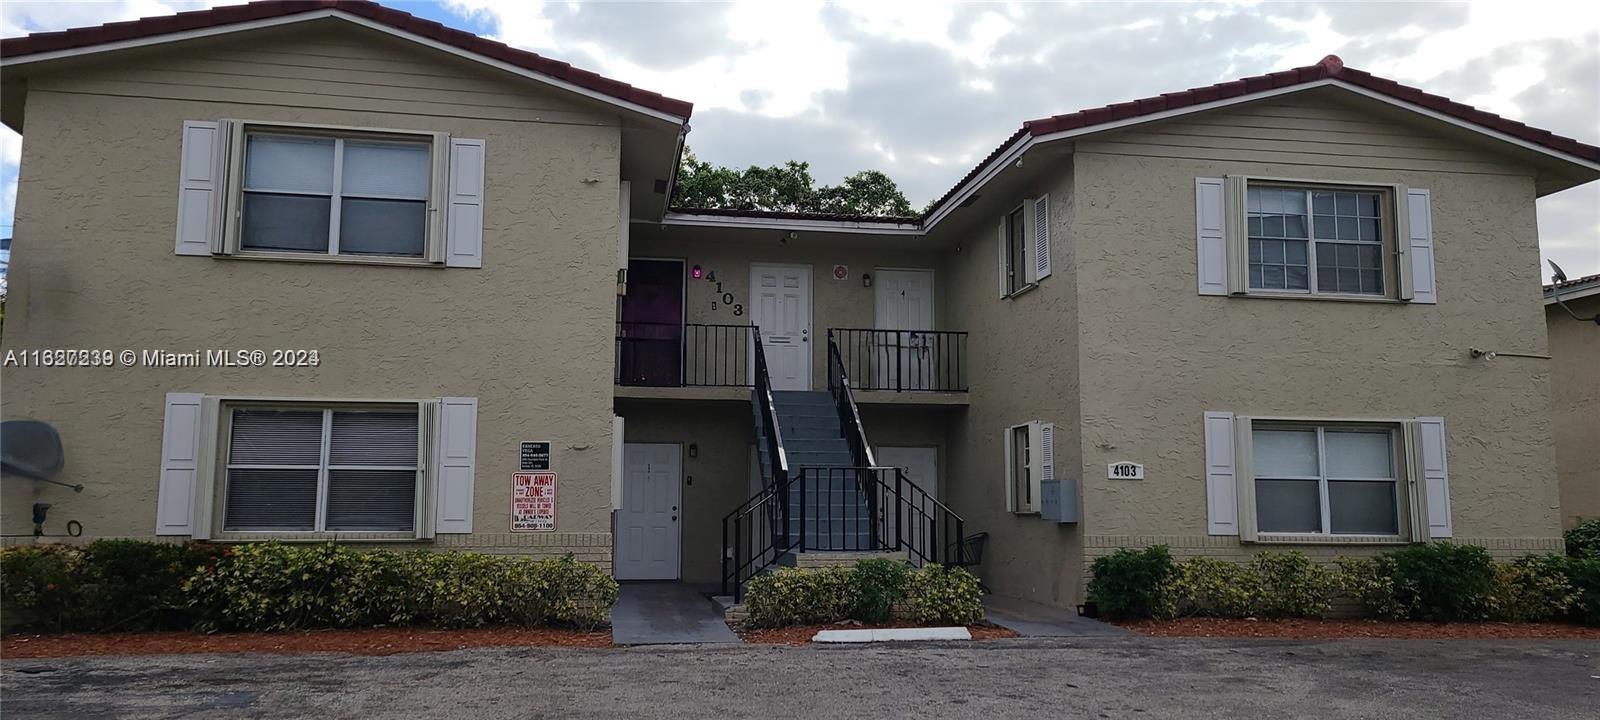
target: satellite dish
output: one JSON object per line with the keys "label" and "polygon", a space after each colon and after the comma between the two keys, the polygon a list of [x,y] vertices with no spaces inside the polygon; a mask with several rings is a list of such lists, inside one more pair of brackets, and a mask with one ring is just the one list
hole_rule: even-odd
{"label": "satellite dish", "polygon": [[1560,292],[1555,286],[1568,281],[1568,277],[1559,265],[1552,260],[1546,260],[1552,269],[1552,286],[1549,291],[1551,299],[1574,319],[1583,322],[1593,322],[1600,325],[1600,313],[1588,318],[1581,317],[1567,305],[1560,296]]}
{"label": "satellite dish", "polygon": [[59,473],[64,465],[64,451],[58,432],[49,424],[33,420],[9,420],[0,423],[0,469],[7,473],[53,482],[52,478]]}

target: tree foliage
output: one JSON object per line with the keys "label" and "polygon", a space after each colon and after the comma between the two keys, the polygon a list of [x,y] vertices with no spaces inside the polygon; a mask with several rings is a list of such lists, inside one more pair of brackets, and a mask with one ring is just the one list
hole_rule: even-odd
{"label": "tree foliage", "polygon": [[910,203],[894,181],[883,173],[875,170],[861,171],[847,177],[838,185],[816,186],[807,162],[788,161],[782,165],[752,166],[742,170],[713,165],[698,158],[686,147],[680,164],[673,205],[681,207],[765,211],[810,212],[857,215],[908,216],[915,214]]}

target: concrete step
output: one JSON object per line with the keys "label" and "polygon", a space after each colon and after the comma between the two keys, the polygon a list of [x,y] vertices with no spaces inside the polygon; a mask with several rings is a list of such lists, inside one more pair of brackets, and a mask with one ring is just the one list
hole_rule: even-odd
{"label": "concrete step", "polygon": [[836,437],[817,438],[809,437],[802,437],[792,438],[785,437],[785,449],[789,452],[842,452],[848,454],[849,450],[848,444],[844,439]]}
{"label": "concrete step", "polygon": [[819,405],[834,406],[834,400],[830,392],[825,390],[819,391],[773,391],[773,402],[779,407],[803,405]]}

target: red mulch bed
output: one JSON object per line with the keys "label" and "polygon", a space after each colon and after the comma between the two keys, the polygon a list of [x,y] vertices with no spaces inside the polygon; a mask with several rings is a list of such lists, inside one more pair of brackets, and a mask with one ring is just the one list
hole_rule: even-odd
{"label": "red mulch bed", "polygon": [[1167,637],[1240,637],[1318,639],[1365,638],[1431,639],[1600,639],[1600,628],[1557,623],[1434,623],[1354,619],[1332,620],[1300,619],[1263,620],[1208,618],[1184,618],[1168,621],[1133,621],[1119,624],[1140,634]]}
{"label": "red mulch bed", "polygon": [[397,628],[347,629],[276,633],[227,633],[163,632],[88,634],[7,635],[0,639],[0,656],[7,659],[82,656],[224,653],[268,653],[291,654],[329,652],[363,655],[387,655],[412,652],[444,651],[478,647],[523,646],[552,646],[594,648],[611,647],[611,632],[540,628],[492,627],[471,629]]}
{"label": "red mulch bed", "polygon": [[[878,625],[854,623],[781,627],[777,628],[747,629],[738,631],[738,635],[747,642],[757,644],[796,645],[809,644],[818,631],[878,628],[917,627],[912,625],[894,624],[882,624]],[[986,640],[1019,637],[1016,632],[1002,627],[990,625],[967,625],[973,640]]]}

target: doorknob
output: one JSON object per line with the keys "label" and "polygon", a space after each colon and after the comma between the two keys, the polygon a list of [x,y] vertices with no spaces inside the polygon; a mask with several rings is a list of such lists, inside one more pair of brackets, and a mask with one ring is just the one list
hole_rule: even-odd
{"label": "doorknob", "polygon": [[672,521],[676,521],[677,520],[677,516],[676,515],[672,515],[671,518]]}

